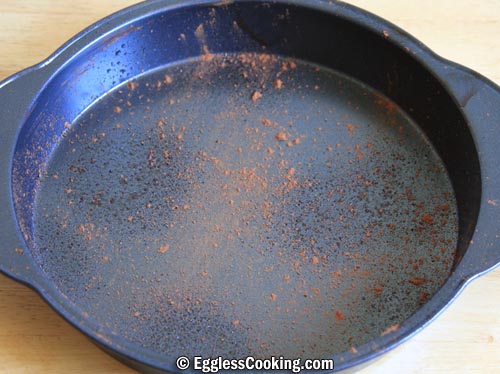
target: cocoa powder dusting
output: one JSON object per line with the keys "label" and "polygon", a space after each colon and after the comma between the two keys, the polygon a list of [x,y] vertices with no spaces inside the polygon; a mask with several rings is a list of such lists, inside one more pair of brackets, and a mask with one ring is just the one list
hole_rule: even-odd
{"label": "cocoa powder dusting", "polygon": [[[399,323],[432,296],[453,265],[455,237],[442,232],[442,227],[454,227],[456,216],[453,193],[442,195],[444,171],[427,168],[419,159],[435,160],[431,154],[412,159],[419,137],[394,103],[341,75],[304,62],[263,53],[216,54],[209,51],[208,30],[221,20],[212,15],[193,31],[199,45],[200,58],[180,67],[172,66],[123,84],[109,100],[107,116],[100,119],[85,113],[80,123],[72,124],[64,141],[69,151],[59,159],[58,170],[49,169],[41,187],[40,212],[36,219],[44,250],[38,254],[48,269],[82,266],[83,272],[69,271],[60,278],[61,287],[73,300],[91,295],[84,306],[93,314],[113,298],[130,324],[122,327],[105,315],[98,321],[134,342],[149,342],[162,353],[169,354],[165,341],[177,341],[204,354],[234,352],[245,355],[247,349],[269,356],[281,340],[290,342],[290,356],[346,352],[357,353],[355,346],[371,338],[398,330]],[[62,247],[58,241],[64,241],[63,256],[45,248]],[[377,122],[381,112],[387,114],[388,121]],[[179,44],[192,36],[179,35]],[[361,96],[359,108],[351,98]],[[366,102],[375,106],[363,113]],[[415,179],[402,180],[403,174]]]}

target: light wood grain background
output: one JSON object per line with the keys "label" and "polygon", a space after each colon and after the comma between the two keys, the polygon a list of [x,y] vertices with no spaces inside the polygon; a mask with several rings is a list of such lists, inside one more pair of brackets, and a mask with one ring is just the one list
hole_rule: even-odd
{"label": "light wood grain background", "polygon": [[[456,373],[477,374],[500,373],[500,269],[473,282],[444,314],[418,335],[361,372],[362,374],[415,373],[435,374]],[[60,318],[32,291],[0,275],[0,374],[125,374],[134,373],[102,352]],[[364,8],[389,20],[413,34],[439,54],[476,70],[500,85],[500,0],[399,0],[350,0],[349,2]],[[0,80],[45,58],[64,42],[80,30],[108,14],[136,2],[131,0],[0,0]]]}

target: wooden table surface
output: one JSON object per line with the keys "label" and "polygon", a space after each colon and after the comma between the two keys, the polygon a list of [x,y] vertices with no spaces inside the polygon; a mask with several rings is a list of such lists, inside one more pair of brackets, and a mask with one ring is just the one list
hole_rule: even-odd
{"label": "wooden table surface", "polygon": [[[361,372],[362,374],[413,373],[439,374],[452,373],[500,373],[500,268],[473,282],[443,314],[421,333]],[[0,374],[80,374],[126,374],[134,372],[103,353],[63,320],[44,303],[36,293],[0,275]],[[393,22],[417,37],[440,55],[470,67],[500,84],[500,0],[364,0],[349,0],[354,4],[369,10]],[[0,0],[0,80],[45,58],[75,33],[106,15],[136,2],[132,0]]]}

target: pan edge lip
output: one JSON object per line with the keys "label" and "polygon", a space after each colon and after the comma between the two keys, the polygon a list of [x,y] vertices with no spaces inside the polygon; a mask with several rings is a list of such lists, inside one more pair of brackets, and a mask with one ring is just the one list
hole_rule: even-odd
{"label": "pan edge lip", "polygon": [[[55,73],[77,55],[70,52],[74,49],[81,51],[105,36],[130,23],[160,12],[167,12],[179,7],[216,6],[222,3],[230,5],[234,2],[204,0],[190,3],[182,0],[171,1],[153,0],[128,7],[102,19],[81,32],[64,44],[46,59],[39,63],[8,77],[0,83],[0,88],[22,75],[37,71],[43,71],[46,67],[47,83]],[[312,8],[342,18],[380,34],[384,31],[395,32],[388,39],[401,49],[411,46],[411,57],[416,60],[435,76],[444,87],[448,88],[440,78],[438,66],[451,65],[462,66],[440,56],[408,33],[397,26],[371,13],[351,5],[340,2],[331,3],[320,0],[297,0],[291,1],[277,0],[270,3],[286,4]],[[345,370],[375,358],[404,342],[424,328],[450,305],[468,283],[480,274],[463,280],[456,271],[456,277],[452,274],[441,288],[428,303],[418,309],[416,315],[428,311],[428,316],[419,318],[413,323],[414,315],[407,319],[401,329],[383,337],[377,348],[372,347],[378,338],[358,348],[359,354],[342,353],[335,356],[338,370]],[[137,345],[120,337],[105,339],[98,334],[94,323],[79,320],[73,308],[67,304],[61,293],[54,287],[53,291],[40,285],[35,287],[36,290],[52,308],[86,336],[123,356],[161,370],[172,370],[160,361],[153,359],[162,355],[154,353],[150,359],[136,350]],[[244,0],[249,3],[269,3],[268,1],[254,0]],[[488,80],[476,72],[478,79]],[[436,297],[442,290],[443,294],[440,298]],[[117,341],[122,339],[125,344],[121,344]],[[351,359],[342,360],[346,356]],[[347,365],[342,365],[343,360]],[[423,320],[423,323],[416,323]],[[42,86],[38,92],[42,91]]]}

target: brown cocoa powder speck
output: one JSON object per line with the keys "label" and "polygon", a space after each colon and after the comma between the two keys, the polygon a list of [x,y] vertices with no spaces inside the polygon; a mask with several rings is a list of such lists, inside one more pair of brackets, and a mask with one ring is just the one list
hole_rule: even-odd
{"label": "brown cocoa powder speck", "polygon": [[277,125],[276,123],[269,120],[265,118],[264,117],[261,121],[262,124],[267,127],[272,127]]}
{"label": "brown cocoa powder speck", "polygon": [[426,279],[424,278],[412,278],[414,279],[410,279],[409,282],[414,285],[419,286],[425,283],[426,281]]}
{"label": "brown cocoa powder speck", "polygon": [[378,286],[374,287],[373,286],[373,291],[377,294],[378,294],[382,293],[383,289],[380,287],[376,287]]}
{"label": "brown cocoa powder speck", "polygon": [[319,288],[315,287],[311,287],[311,290],[314,294],[319,295],[320,295],[321,292]]}
{"label": "brown cocoa powder speck", "polygon": [[279,141],[286,141],[289,137],[290,135],[287,133],[279,131],[275,136],[275,139]]}
{"label": "brown cocoa powder speck", "polygon": [[129,81],[127,84],[127,88],[131,91],[135,90],[138,86],[138,83],[137,82]]}
{"label": "brown cocoa powder speck", "polygon": [[394,324],[396,325],[393,325],[389,327],[385,330],[383,331],[385,332],[382,332],[381,336],[383,336],[392,332],[394,332],[398,330],[400,325],[398,324]]}
{"label": "brown cocoa powder speck", "polygon": [[427,301],[428,297],[429,297],[429,293],[421,291],[419,297],[419,301],[423,302]]}
{"label": "brown cocoa powder speck", "polygon": [[424,214],[422,217],[422,221],[427,224],[429,225],[433,225],[434,223],[434,221],[431,215],[429,214]]}
{"label": "brown cocoa powder speck", "polygon": [[165,253],[166,252],[170,249],[170,246],[167,244],[165,244],[158,248],[157,252],[161,254]]}
{"label": "brown cocoa powder speck", "polygon": [[167,84],[171,84],[173,81],[173,80],[169,75],[165,75],[163,81],[163,83]]}
{"label": "brown cocoa powder speck", "polygon": [[356,130],[356,126],[350,123],[348,123],[345,125],[351,135],[354,134],[355,130]]}
{"label": "brown cocoa powder speck", "polygon": [[278,79],[273,82],[273,87],[277,89],[281,89],[283,86],[283,82],[279,79]]}
{"label": "brown cocoa powder speck", "polygon": [[263,95],[262,94],[260,91],[254,91],[251,95],[251,99],[252,101],[256,101],[262,98]]}

